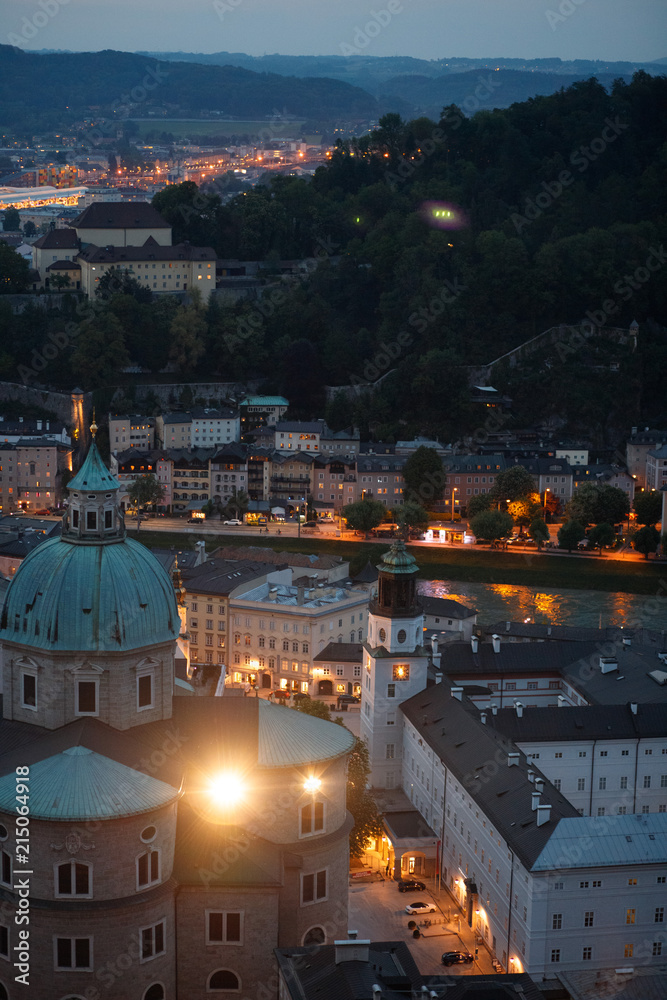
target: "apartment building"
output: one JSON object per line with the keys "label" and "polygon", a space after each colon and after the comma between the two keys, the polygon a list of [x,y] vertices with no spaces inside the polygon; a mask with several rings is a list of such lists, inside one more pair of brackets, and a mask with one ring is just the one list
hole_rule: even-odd
{"label": "apartment building", "polygon": [[313,658],[313,687],[312,696],[317,698],[350,696],[361,697],[361,679],[363,648],[362,642],[331,642]]}
{"label": "apartment building", "polygon": [[241,427],[243,434],[263,426],[273,427],[281,420],[288,408],[289,402],[286,398],[279,396],[248,395],[240,401]]}
{"label": "apartment building", "polygon": [[151,451],[155,446],[155,422],[154,418],[136,414],[116,415],[109,414],[109,439],[111,452],[123,452],[129,449],[136,449],[140,451]]}
{"label": "apartment building", "polygon": [[156,295],[184,292],[195,288],[199,290],[203,302],[207,302],[215,287],[216,273],[216,253],[211,247],[194,247],[186,243],[173,246],[160,246],[151,239],[142,246],[88,246],[78,254],[77,260],[81,267],[81,287],[87,296],[95,295],[101,277],[112,268],[118,271],[126,271],[143,286],[149,289]]}
{"label": "apartment building", "polygon": [[194,448],[226,445],[240,440],[240,416],[238,411],[231,408],[220,409],[204,408],[196,408],[191,410],[191,442],[190,446]]}
{"label": "apartment building", "polygon": [[239,492],[248,492],[249,482],[248,461],[245,448],[239,444],[234,443],[226,446],[217,451],[210,461],[211,494],[214,501],[224,504],[235,494]]}
{"label": "apartment building", "polygon": [[626,443],[626,464],[629,474],[635,479],[636,489],[641,490],[646,489],[646,468],[648,453],[660,448],[667,443],[667,431],[647,428],[640,430],[634,426],[631,436]]}
{"label": "apartment building", "polygon": [[402,471],[406,460],[406,456],[393,455],[375,457],[370,455],[364,455],[358,457],[357,466],[357,480],[359,495],[358,499],[370,499],[379,500],[389,508],[403,504],[404,482]]}
{"label": "apartment building", "polygon": [[667,485],[667,444],[663,444],[660,448],[653,449],[648,452],[646,460],[646,469],[645,478],[647,490],[660,490]]}
{"label": "apartment building", "polygon": [[314,657],[331,643],[362,642],[366,637],[368,609],[368,593],[365,589],[333,583],[329,585],[318,584],[313,586],[274,584],[267,580],[230,600],[230,636],[228,668],[235,683],[243,683],[252,674],[261,680],[260,686],[296,693],[315,693]]}
{"label": "apartment building", "polygon": [[155,419],[155,426],[156,442],[158,446],[167,449],[186,449],[191,447],[192,435],[191,429],[192,419],[190,412],[173,412],[175,413],[160,414]]}
{"label": "apartment building", "polygon": [[63,471],[72,469],[72,448],[64,444],[43,438],[21,438],[14,444],[0,443],[0,510],[6,513],[18,510],[33,513],[41,509],[59,505],[62,498],[61,480]]}
{"label": "apartment building", "polygon": [[128,448],[120,453],[112,453],[110,460],[110,470],[117,478],[120,485],[119,498],[122,510],[132,506],[128,494],[128,489],[133,482],[145,475],[153,475],[157,477],[157,466],[160,459],[160,453],[155,451],[141,451]]}

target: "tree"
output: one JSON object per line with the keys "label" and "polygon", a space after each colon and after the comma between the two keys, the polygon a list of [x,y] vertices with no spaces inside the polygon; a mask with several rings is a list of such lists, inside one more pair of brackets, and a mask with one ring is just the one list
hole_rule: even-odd
{"label": "tree", "polygon": [[243,520],[243,514],[247,511],[249,504],[249,498],[247,492],[240,490],[234,493],[229,499],[223,509],[223,513],[230,517],[232,516],[237,519]]}
{"label": "tree", "polygon": [[514,501],[535,493],[535,480],[529,471],[517,464],[498,474],[490,491],[491,498],[497,502],[504,500]]}
{"label": "tree", "polygon": [[495,542],[507,536],[512,532],[513,520],[510,514],[502,511],[492,510],[488,510],[480,513],[470,520],[470,528],[476,538]]}
{"label": "tree", "polygon": [[169,355],[181,373],[190,373],[195,369],[200,358],[205,350],[204,340],[206,333],[207,327],[200,296],[195,297],[193,292],[193,301],[188,305],[180,306],[170,326],[171,345]]}
{"label": "tree", "polygon": [[585,483],[577,488],[572,499],[567,505],[566,512],[569,519],[578,521],[585,525],[607,522],[611,524],[616,524],[622,521],[629,515],[629,500],[625,492],[619,488],[597,483]]}
{"label": "tree", "polygon": [[579,521],[573,520],[569,520],[562,525],[558,532],[558,539],[559,547],[565,549],[569,552],[585,537],[585,530],[583,526]]}
{"label": "tree", "polygon": [[157,480],[154,474],[149,474],[140,477],[132,482],[127,492],[130,500],[137,508],[137,530],[140,530],[141,516],[141,512],[149,505],[159,504],[164,500],[165,492],[164,488]]}
{"label": "tree", "polygon": [[37,228],[32,220],[27,220],[23,226],[23,235],[26,237],[31,237],[35,235],[37,231]]}
{"label": "tree", "polygon": [[634,498],[633,505],[636,515],[637,523],[641,525],[654,525],[661,519],[662,513],[662,493],[655,491],[637,493]]}
{"label": "tree", "polygon": [[472,496],[467,505],[467,515],[471,518],[480,513],[489,510],[491,507],[492,501],[489,494],[479,494],[475,496]]}
{"label": "tree", "polygon": [[423,445],[418,447],[414,453],[408,457],[403,468],[403,476],[405,484],[404,497],[405,501],[414,501],[420,504],[426,504],[441,497],[445,481],[442,462],[436,450]]}
{"label": "tree", "polygon": [[5,209],[3,223],[3,230],[7,232],[15,232],[20,231],[20,213],[15,207],[10,207]]}
{"label": "tree", "polygon": [[391,511],[393,517],[400,527],[402,537],[407,540],[411,529],[420,531],[425,530],[428,526],[428,515],[426,510],[419,504],[413,501],[408,501],[401,506],[395,508]]}
{"label": "tree", "polygon": [[348,761],[347,798],[347,808],[355,820],[354,826],[350,834],[350,853],[353,858],[363,854],[368,839],[381,833],[381,821],[376,804],[368,788],[368,781],[370,774],[368,747],[362,739],[355,737],[355,743]]}
{"label": "tree", "polygon": [[24,292],[29,283],[29,263],[3,240],[0,244],[0,294],[10,294]]}
{"label": "tree", "polygon": [[530,524],[528,531],[529,536],[537,543],[539,549],[541,549],[544,543],[549,540],[549,530],[544,520],[540,517],[535,517]]}
{"label": "tree", "polygon": [[368,532],[381,523],[386,513],[386,509],[383,503],[375,500],[366,499],[347,505],[344,509],[343,516],[349,529],[353,530],[364,531],[368,538]]}
{"label": "tree", "polygon": [[536,518],[541,507],[538,494],[534,492],[527,495],[512,500],[508,506],[507,510],[514,519],[514,523],[518,525],[522,528],[530,524]]}
{"label": "tree", "polygon": [[656,528],[652,525],[645,525],[636,532],[633,538],[633,543],[635,550],[643,554],[645,559],[648,559],[649,554],[656,553],[660,540],[660,534]]}
{"label": "tree", "polygon": [[293,707],[298,711],[308,715],[323,719],[327,721],[331,721],[331,714],[329,708],[325,702],[307,696],[299,699]]}
{"label": "tree", "polygon": [[592,527],[588,534],[589,544],[598,549],[602,552],[603,546],[608,546],[612,544],[615,538],[615,534],[614,527],[607,522],[602,522]]}
{"label": "tree", "polygon": [[146,304],[151,302],[153,297],[149,288],[141,284],[131,273],[128,269],[111,267],[103,274],[98,283],[95,292],[97,298],[104,300],[110,300],[117,296],[127,295],[133,297],[137,302]]}
{"label": "tree", "polygon": [[62,274],[54,273],[49,280],[51,286],[55,287],[59,291],[70,286],[71,282],[69,276]]}
{"label": "tree", "polygon": [[85,388],[98,388],[117,379],[119,371],[126,367],[130,360],[126,349],[123,329],[116,317],[108,313],[100,313],[95,316],[79,335],[77,345],[71,356],[72,369],[77,377],[83,382]]}

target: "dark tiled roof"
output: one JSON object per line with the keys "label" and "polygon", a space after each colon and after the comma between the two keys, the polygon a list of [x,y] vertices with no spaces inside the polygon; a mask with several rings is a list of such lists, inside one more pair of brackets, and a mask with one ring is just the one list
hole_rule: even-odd
{"label": "dark tiled roof", "polygon": [[324,421],[299,422],[291,421],[280,421],[276,423],[274,430],[277,432],[298,433],[309,433],[324,434],[328,429]]}
{"label": "dark tiled roof", "polygon": [[566,740],[597,740],[614,739],[661,738],[667,731],[667,704],[643,704],[637,706],[637,713],[633,713],[629,705],[598,705],[565,707],[558,709],[551,707],[524,708],[522,717],[518,717],[514,708],[503,708],[494,716],[488,713],[487,724],[517,743],[529,741],[550,742],[560,742]]}
{"label": "dark tiled roof", "polygon": [[370,560],[368,560],[365,566],[358,574],[353,577],[354,582],[363,583],[373,583],[377,581],[379,577],[379,573],[377,567],[371,564]]}
{"label": "dark tiled roof", "polygon": [[78,249],[79,243],[76,231],[70,228],[52,230],[36,240],[33,246],[39,249]]}
{"label": "dark tiled roof", "polygon": [[46,270],[49,271],[74,270],[80,270],[80,264],[75,261],[59,260],[47,266]]}
{"label": "dark tiled roof", "polygon": [[108,228],[123,229],[171,229],[170,225],[164,220],[153,206],[145,202],[94,202],[75,219],[74,226],[78,229],[104,229]]}
{"label": "dark tiled roof", "polygon": [[292,1000],[366,1000],[373,996],[373,985],[381,985],[383,1000],[403,1000],[407,997],[416,995],[424,981],[406,943],[402,941],[371,942],[368,961],[335,961],[336,950],[335,945],[282,949],[275,950],[284,981],[288,983]]}
{"label": "dark tiled roof", "polygon": [[[446,985],[446,1000],[523,1000],[543,1000],[551,995],[547,992],[542,992],[527,973],[515,973],[505,974],[499,978],[495,973],[490,975],[470,976],[447,976],[427,977],[425,981],[427,986],[440,994],[439,989]],[[618,995],[614,992],[615,1000],[618,1000]],[[561,993],[555,994],[560,997]]]}
{"label": "dark tiled roof", "polygon": [[343,663],[347,662],[356,663],[361,663],[363,654],[363,645],[360,643],[340,643],[330,642],[318,655],[314,657],[314,662],[338,662]]}
{"label": "dark tiled roof", "polygon": [[[499,621],[491,625],[481,626],[485,636],[490,637],[497,633],[502,640],[506,636],[544,641],[595,642],[604,643],[608,641],[621,643],[624,637],[642,644],[659,641],[660,632],[641,628],[637,629],[609,626],[601,628],[582,626],[551,625],[547,623]],[[424,603],[424,598],[419,599]]]}
{"label": "dark tiled roof", "polygon": [[135,246],[116,246],[100,247],[92,244],[79,253],[79,258],[90,263],[103,263],[121,265],[126,262],[153,260],[159,261],[198,260],[216,261],[216,251],[210,247],[195,247],[184,243],[171,246],[162,246],[155,243],[148,246],[139,247]]}
{"label": "dark tiled roof", "polygon": [[545,779],[541,802],[552,806],[549,821],[538,827],[532,805],[534,786],[528,779],[528,765],[524,754],[519,754],[519,765],[508,767],[508,751],[515,749],[496,730],[482,724],[472,703],[452,697],[450,684],[444,680],[412,697],[400,706],[402,712],[410,720],[424,740],[458,779],[528,869],[537,859],[561,819],[578,816],[577,810]]}
{"label": "dark tiled roof", "polygon": [[464,619],[472,617],[478,613],[476,610],[451,599],[430,597],[420,594],[419,601],[423,609],[425,614],[446,618],[457,619]]}
{"label": "dark tiled roof", "polygon": [[270,563],[212,559],[198,567],[184,570],[183,577],[187,591],[222,596],[227,595],[241,583],[259,579],[267,573],[275,571],[277,565]]}

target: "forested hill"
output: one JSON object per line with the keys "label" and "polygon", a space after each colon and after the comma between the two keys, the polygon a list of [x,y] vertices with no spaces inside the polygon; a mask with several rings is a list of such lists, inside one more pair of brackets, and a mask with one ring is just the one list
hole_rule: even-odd
{"label": "forested hill", "polygon": [[271,73],[259,73],[237,67],[165,62],[150,57],[110,50],[93,53],[35,54],[4,44],[0,49],[0,102],[3,108],[3,123],[6,128],[22,126],[27,118],[53,127],[90,114],[90,108],[102,113],[115,110],[127,119],[129,113],[138,114],[137,107],[167,107],[175,114],[211,110],[241,118],[262,118],[276,113],[320,120],[347,118],[369,119],[378,116],[376,99],[359,88],[338,80],[286,77]]}

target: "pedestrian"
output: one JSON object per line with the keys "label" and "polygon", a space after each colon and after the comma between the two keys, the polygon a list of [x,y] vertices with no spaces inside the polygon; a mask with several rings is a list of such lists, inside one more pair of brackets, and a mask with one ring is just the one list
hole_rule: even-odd
{"label": "pedestrian", "polygon": [[391,864],[390,866],[390,861],[388,860],[386,865],[385,874],[387,876],[389,876],[390,872]]}

